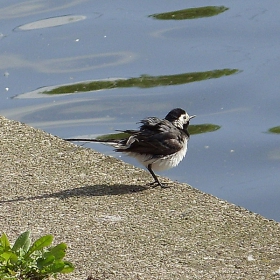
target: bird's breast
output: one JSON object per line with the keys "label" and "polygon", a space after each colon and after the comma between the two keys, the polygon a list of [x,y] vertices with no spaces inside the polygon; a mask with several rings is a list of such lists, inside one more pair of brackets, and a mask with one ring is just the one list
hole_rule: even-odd
{"label": "bird's breast", "polygon": [[148,154],[141,154],[134,152],[130,152],[124,151],[126,154],[137,159],[140,163],[146,167],[150,164],[152,164],[152,169],[155,171],[160,171],[169,169],[174,167],[178,165],[182,160],[185,156],[187,151],[187,140],[186,140],[183,145],[181,150],[175,153],[168,155],[164,156]]}
{"label": "bird's breast", "polygon": [[155,161],[152,165],[153,170],[157,171],[166,170],[174,167],[178,165],[182,160],[185,156],[187,151],[187,141],[186,141],[183,146],[182,149],[175,153],[161,158]]}

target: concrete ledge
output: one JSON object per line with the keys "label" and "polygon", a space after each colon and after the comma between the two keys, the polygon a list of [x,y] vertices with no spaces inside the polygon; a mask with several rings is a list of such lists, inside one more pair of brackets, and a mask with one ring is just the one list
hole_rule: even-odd
{"label": "concrete ledge", "polygon": [[46,234],[54,234],[54,244],[65,241],[69,247],[65,259],[72,261],[76,268],[74,272],[59,279],[78,279],[85,280],[91,273],[94,279],[247,279],[278,279],[280,275],[280,229],[279,224],[195,189],[187,185],[170,182],[172,187],[168,189],[150,189],[145,186],[151,179],[148,173],[110,157],[105,156],[90,149],[78,147],[46,133],[23,124],[0,117],[0,215],[1,225],[0,232],[5,232],[12,241],[23,231],[30,230],[34,239]]}

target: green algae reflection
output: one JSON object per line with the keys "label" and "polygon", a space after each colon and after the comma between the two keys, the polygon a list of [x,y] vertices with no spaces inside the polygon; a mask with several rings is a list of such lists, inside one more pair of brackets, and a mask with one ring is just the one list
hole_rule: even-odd
{"label": "green algae reflection", "polygon": [[[191,135],[200,134],[202,133],[213,132],[221,128],[221,126],[212,124],[200,124],[198,125],[190,125],[188,130],[190,134]],[[96,140],[102,141],[119,140],[129,137],[129,134],[124,132],[120,132],[120,133],[109,134],[103,135],[97,137]],[[130,131],[133,132],[133,131],[134,130]]]}
{"label": "green algae reflection", "polygon": [[127,88],[131,87],[148,88],[162,86],[178,85],[210,79],[219,78],[223,76],[231,75],[240,71],[237,69],[223,69],[221,70],[216,70],[201,72],[196,72],[171,75],[156,76],[142,75],[136,78],[121,79],[111,79],[103,80],[87,81],[71,84],[61,85],[63,86],[47,87],[41,88],[37,93],[50,94],[65,94],[94,91],[117,88]]}
{"label": "green algae reflection", "polygon": [[278,134],[280,134],[280,126],[275,126],[277,127],[273,127],[268,130],[268,132]]}
{"label": "green algae reflection", "polygon": [[228,8],[223,6],[206,6],[204,7],[192,8],[174,11],[163,13],[154,14],[149,16],[159,20],[182,20],[199,18],[215,16],[227,10],[228,10]]}
{"label": "green algae reflection", "polygon": [[213,132],[221,128],[221,126],[212,124],[201,124],[199,125],[190,125],[188,130],[190,134],[191,135],[200,134],[202,133]]}

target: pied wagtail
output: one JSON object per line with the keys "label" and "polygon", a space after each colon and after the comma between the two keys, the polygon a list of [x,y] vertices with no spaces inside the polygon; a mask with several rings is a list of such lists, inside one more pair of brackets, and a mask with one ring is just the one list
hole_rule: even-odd
{"label": "pied wagtail", "polygon": [[164,187],[155,174],[154,171],[159,171],[168,169],[177,166],[182,160],[186,154],[188,141],[190,136],[188,131],[189,121],[196,116],[189,116],[182,108],[175,108],[168,113],[164,119],[160,119],[156,117],[149,117],[140,121],[141,125],[139,130],[129,130],[121,131],[129,135],[128,137],[118,140],[109,140],[85,139],[64,139],[68,141],[82,141],[97,142],[109,145],[114,147],[116,152],[122,152],[137,159],[140,163],[146,167],[155,180],[151,185]]}

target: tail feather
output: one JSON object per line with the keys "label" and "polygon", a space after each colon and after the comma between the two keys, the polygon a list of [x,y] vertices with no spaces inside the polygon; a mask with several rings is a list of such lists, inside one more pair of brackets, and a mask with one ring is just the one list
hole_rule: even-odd
{"label": "tail feather", "polygon": [[116,130],[122,133],[104,135],[100,137],[100,139],[80,138],[71,138],[63,139],[63,140],[71,142],[91,142],[100,143],[106,145],[113,146],[116,150],[117,151],[122,151],[128,148],[135,140],[131,135],[132,135],[138,132],[139,131],[133,130]]}
{"label": "tail feather", "polygon": [[111,139],[105,140],[92,139],[84,138],[71,138],[67,139],[63,139],[63,140],[71,142],[91,142],[100,143],[106,145],[112,146],[115,147],[119,142],[119,140],[115,140]]}
{"label": "tail feather", "polygon": [[101,141],[96,139],[80,138],[66,138],[68,139],[63,139],[63,140],[71,142],[76,142],[74,141],[81,142],[99,142]]}

